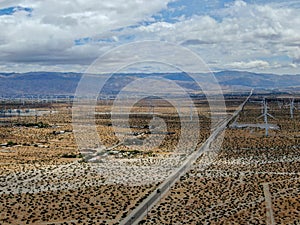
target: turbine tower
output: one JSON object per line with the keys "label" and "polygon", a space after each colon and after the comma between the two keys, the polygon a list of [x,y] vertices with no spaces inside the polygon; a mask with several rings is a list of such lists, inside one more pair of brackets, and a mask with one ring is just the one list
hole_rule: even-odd
{"label": "turbine tower", "polygon": [[262,115],[257,118],[259,118],[263,117],[264,118],[265,128],[265,134],[267,138],[268,136],[269,129],[268,120],[268,116],[274,119],[275,119],[272,115],[268,113],[268,108],[266,99],[264,97],[263,102],[263,113]]}
{"label": "turbine tower", "polygon": [[294,99],[293,97],[290,101],[290,116],[292,120],[294,117],[294,109],[296,109],[295,105],[294,104]]}
{"label": "turbine tower", "polygon": [[281,108],[285,105],[284,104],[282,101],[278,100],[277,99],[278,108],[281,109],[283,109]]}
{"label": "turbine tower", "polygon": [[191,103],[190,108],[190,121],[193,121],[193,105]]}

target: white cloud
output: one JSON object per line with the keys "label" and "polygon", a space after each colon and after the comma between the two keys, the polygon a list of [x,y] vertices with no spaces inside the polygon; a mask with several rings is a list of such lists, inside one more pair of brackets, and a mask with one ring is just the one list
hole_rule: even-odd
{"label": "white cloud", "polygon": [[254,69],[252,68],[266,69],[270,67],[270,64],[268,62],[260,60],[253,60],[255,61],[244,62],[240,61],[242,62],[234,62],[230,64],[228,64],[228,66],[234,69]]}
{"label": "white cloud", "polygon": [[[165,40],[182,44],[198,52],[207,62],[212,61],[218,61],[219,65],[214,65],[215,68],[229,69],[223,66],[228,65],[238,61],[246,62],[251,61],[251,63],[241,63],[235,65],[248,69],[275,69],[265,63],[276,65],[276,58],[284,57],[291,57],[290,61],[296,63],[300,57],[300,14],[298,8],[277,8],[271,5],[259,5],[247,4],[242,1],[237,1],[227,8],[219,12],[218,15],[222,16],[222,20],[217,20],[210,16],[193,16],[192,18],[172,24],[164,23],[157,23],[147,26],[136,28],[134,32],[142,39],[149,39],[149,37],[160,40]],[[286,72],[286,62],[277,62],[283,68],[282,72]],[[279,66],[276,71],[281,72]],[[262,64],[262,59],[267,60]],[[256,63],[257,67],[251,65]],[[292,72],[298,72],[294,70],[289,70]],[[270,58],[270,62],[266,59]],[[272,61],[274,57],[275,61]]]}
{"label": "white cloud", "polygon": [[[84,62],[95,57],[108,48],[100,44],[96,45],[92,44],[88,46],[74,46],[74,40],[88,37],[96,39],[100,36],[103,37],[111,37],[111,30],[128,26],[144,20],[167,6],[168,0],[155,0],[151,1],[141,0],[104,0],[100,1],[92,0],[85,1],[81,0],[74,1],[68,0],[64,1],[54,0],[26,0],[24,1],[7,1],[1,4],[2,7],[17,6],[17,5],[34,9],[29,17],[28,12],[22,11],[17,12],[11,15],[0,16],[0,30],[5,31],[0,33],[0,61],[5,62],[31,62],[50,63],[64,60],[68,63],[73,63],[72,61],[75,57],[75,63],[78,63],[77,58],[81,54],[83,63]],[[118,40],[115,36],[114,40]]]}
{"label": "white cloud", "polygon": [[[0,63],[27,63],[31,65],[45,66],[60,65],[62,69],[67,68],[69,64],[86,65],[102,53],[111,48],[134,40],[140,41],[145,40],[160,40],[184,45],[198,53],[214,69],[225,69],[236,68],[254,70],[262,70],[283,73],[290,72],[296,74],[300,63],[300,17],[299,8],[291,8],[292,3],[283,5],[279,3],[273,4],[248,4],[242,0],[238,0],[230,4],[224,9],[215,12],[215,17],[204,15],[182,16],[178,22],[172,23],[165,21],[155,21],[151,16],[163,9],[167,9],[167,3],[172,0],[132,0],[128,1],[122,0],[104,0],[100,1],[92,0],[61,1],[55,0],[25,0],[21,1],[5,1],[0,3],[0,7],[6,7],[16,5],[34,8],[30,18],[27,12],[20,11],[10,16],[0,16],[0,30],[6,30],[0,33]],[[86,44],[75,46],[73,41],[87,37],[92,38]],[[150,21],[154,23],[135,27],[127,27],[144,21]],[[110,41],[97,42],[98,38]],[[283,63],[281,58],[285,58]]]}

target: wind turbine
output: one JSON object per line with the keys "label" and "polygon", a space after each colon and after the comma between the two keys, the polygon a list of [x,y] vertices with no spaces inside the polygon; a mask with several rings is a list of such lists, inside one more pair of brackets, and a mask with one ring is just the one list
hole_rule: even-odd
{"label": "wind turbine", "polygon": [[268,113],[268,108],[266,99],[264,97],[263,102],[263,113],[262,115],[257,118],[259,118],[263,117],[264,118],[265,128],[265,134],[267,138],[268,136],[269,127],[268,122],[268,116],[274,119],[275,119],[272,115]]}
{"label": "wind turbine", "polygon": [[193,119],[193,105],[191,103],[190,108],[190,121],[194,120]]}
{"label": "wind turbine", "polygon": [[261,113],[264,113],[264,104],[265,98],[262,100],[249,100],[250,103],[259,103],[263,105],[262,110],[261,108]]}
{"label": "wind turbine", "polygon": [[277,99],[278,108],[281,109],[283,109],[281,108],[285,105],[284,104],[282,101],[278,100]]}
{"label": "wind turbine", "polygon": [[24,93],[22,97],[21,96],[21,100],[23,107],[25,104],[25,98]]}
{"label": "wind turbine", "polygon": [[294,109],[296,109],[295,105],[294,104],[294,99],[293,97],[290,101],[290,116],[292,120],[294,117]]}

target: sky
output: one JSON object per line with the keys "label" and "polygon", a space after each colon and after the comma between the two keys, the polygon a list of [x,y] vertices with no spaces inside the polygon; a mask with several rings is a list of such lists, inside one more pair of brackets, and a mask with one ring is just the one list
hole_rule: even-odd
{"label": "sky", "polygon": [[144,41],[153,40],[172,43],[189,49],[199,55],[212,71],[229,70],[239,70],[264,73],[289,74],[300,74],[300,1],[289,0],[285,1],[279,0],[147,0],[50,0],[10,0],[0,2],[0,72],[58,71],[84,72],[91,63],[102,54],[119,46],[137,41]]}

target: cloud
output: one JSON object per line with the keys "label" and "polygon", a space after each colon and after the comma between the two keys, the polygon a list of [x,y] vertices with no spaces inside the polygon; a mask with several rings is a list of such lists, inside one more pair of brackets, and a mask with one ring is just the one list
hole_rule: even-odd
{"label": "cloud", "polygon": [[[209,64],[213,70],[235,68],[270,71],[280,73],[296,73],[299,67],[290,65],[297,65],[300,61],[300,13],[295,1],[287,1],[283,4],[280,0],[266,1],[261,0],[253,1],[236,0],[224,6],[224,1],[213,1],[209,7],[199,6],[199,2],[192,0],[187,1],[159,0],[148,1],[144,0],[116,0],[112,1],[108,0],[97,1],[93,0],[60,1],[56,0],[24,0],[20,1],[5,1],[0,3],[1,8],[18,7],[32,9],[29,16],[27,10],[17,10],[10,14],[0,16],[0,30],[6,31],[0,33],[0,62],[3,68],[7,65],[8,70],[12,68],[11,64],[18,63],[20,68],[31,68],[36,64],[36,70],[47,66],[51,69],[59,67],[63,70],[73,65],[77,68],[86,66],[104,52],[117,46],[134,41],[153,40],[165,41],[179,44],[193,50]],[[280,61],[283,55],[286,61]],[[27,67],[23,65],[31,65]]]}
{"label": "cloud", "polygon": [[[153,39],[168,41],[178,43],[188,47],[195,51],[206,61],[218,61],[219,65],[213,65],[214,68],[222,68],[226,65],[241,61],[246,62],[250,60],[257,63],[257,67],[252,67],[251,63],[238,65],[257,70],[264,68],[274,69],[275,67],[268,67],[264,62],[262,65],[260,59],[284,56],[290,57],[290,63],[296,62],[300,54],[299,50],[300,36],[300,16],[298,8],[279,8],[272,4],[248,4],[243,1],[236,1],[217,12],[217,18],[207,15],[201,16],[195,15],[185,20],[174,23],[160,22],[154,23],[148,26],[143,26],[133,29],[137,36],[141,39],[149,39],[150,36]],[[286,64],[278,61],[268,61],[269,65],[283,65],[282,68],[276,67],[277,73],[286,72]],[[292,72],[298,72],[294,70],[289,70]]]}
{"label": "cloud", "polygon": [[230,64],[227,65],[231,68],[238,69],[254,69],[252,68],[266,69],[270,67],[270,64],[268,62],[260,60],[253,60],[255,61],[244,62],[240,61],[242,62],[234,62]]}
{"label": "cloud", "polygon": [[108,48],[100,43],[88,43],[89,46],[74,46],[76,40],[82,39],[88,37],[96,40],[100,38],[111,38],[111,30],[132,25],[149,18],[154,14],[167,7],[168,0],[155,0],[151,1],[139,0],[117,0],[113,1],[107,0],[98,1],[94,0],[89,0],[85,1],[81,0],[74,1],[68,0],[64,1],[52,0],[26,0],[24,1],[12,1],[11,6],[6,2],[1,5],[7,7],[32,9],[31,16],[28,16],[28,12],[23,10],[17,10],[7,15],[0,16],[0,30],[5,31],[0,33],[0,62],[6,63],[11,62],[25,63],[36,62],[45,64],[62,62],[69,63],[78,63],[78,57],[82,56],[82,62],[86,63],[87,59],[93,59]]}
{"label": "cloud", "polygon": [[195,45],[212,44],[209,42],[204,41],[197,39],[189,39],[184,41],[180,44],[184,46]]}

